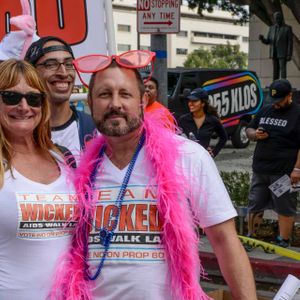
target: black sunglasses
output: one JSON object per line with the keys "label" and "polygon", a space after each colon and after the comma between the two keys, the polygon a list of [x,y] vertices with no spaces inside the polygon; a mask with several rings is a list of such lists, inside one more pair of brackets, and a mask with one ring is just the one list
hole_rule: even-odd
{"label": "black sunglasses", "polygon": [[12,91],[0,91],[0,94],[2,98],[2,100],[4,104],[14,106],[12,105],[17,105],[21,102],[22,98],[26,99],[28,105],[32,107],[40,107],[42,104],[43,99],[45,98],[45,94],[43,93],[28,93],[24,94]]}

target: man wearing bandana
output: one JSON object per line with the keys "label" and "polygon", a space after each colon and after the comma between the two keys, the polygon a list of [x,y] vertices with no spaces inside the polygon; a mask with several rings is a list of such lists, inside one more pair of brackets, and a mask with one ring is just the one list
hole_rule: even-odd
{"label": "man wearing bandana", "polygon": [[52,36],[43,37],[30,45],[26,54],[25,59],[35,66],[43,80],[45,84],[50,97],[51,118],[50,120],[52,140],[57,144],[66,147],[74,154],[76,159],[79,155],[80,150],[84,148],[86,137],[92,136],[95,126],[91,116],[82,111],[77,111],[70,103],[70,98],[74,85],[76,73],[73,64],[74,55],[70,46],[63,40],[57,37]]}

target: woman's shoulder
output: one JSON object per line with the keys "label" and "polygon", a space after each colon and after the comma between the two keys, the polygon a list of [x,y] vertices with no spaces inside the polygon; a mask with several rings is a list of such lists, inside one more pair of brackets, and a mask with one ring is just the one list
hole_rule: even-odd
{"label": "woman's shoulder", "polygon": [[178,121],[182,120],[192,119],[192,117],[191,113],[187,113],[182,115],[181,115],[178,120],[180,120]]}
{"label": "woman's shoulder", "polygon": [[220,118],[212,114],[208,113],[207,112],[206,117],[207,119],[211,121],[220,123]]}

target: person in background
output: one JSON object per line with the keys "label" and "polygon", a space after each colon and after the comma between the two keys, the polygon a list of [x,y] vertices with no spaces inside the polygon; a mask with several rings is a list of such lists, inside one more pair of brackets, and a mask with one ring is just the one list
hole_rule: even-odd
{"label": "person in background", "polygon": [[[216,109],[209,104],[208,98],[208,94],[203,88],[198,88],[193,90],[188,97],[188,104],[190,112],[180,117],[178,121],[178,125],[182,130],[185,135],[189,138],[196,141],[200,144],[206,149],[207,149],[211,156],[215,157],[225,145],[228,137],[226,131],[221,123]],[[218,135],[219,139],[215,147],[209,147],[212,136],[214,132]]]}
{"label": "person in background", "polygon": [[58,259],[69,244],[72,226],[65,227],[74,208],[75,200],[74,201],[75,192],[71,183],[66,178],[69,168],[65,165],[63,156],[51,141],[49,120],[50,116],[48,97],[42,81],[34,68],[27,62],[11,59],[0,63],[0,207],[0,299],[42,300],[47,298]]}
{"label": "person in background", "polygon": [[31,44],[26,54],[25,59],[38,69],[37,70],[44,82],[50,97],[51,116],[50,121],[52,139],[55,143],[65,147],[71,151],[76,159],[79,155],[80,150],[84,148],[86,139],[92,137],[96,127],[91,117],[83,111],[76,110],[70,103],[70,98],[74,85],[76,73],[73,64],[74,55],[70,46],[63,40],[57,37],[51,36],[46,36]]}
{"label": "person in background", "polygon": [[161,111],[162,118],[165,120],[163,121],[171,127],[169,128],[174,128],[174,118],[168,109],[158,101],[158,95],[159,85],[158,80],[154,77],[152,76],[149,80],[144,83],[145,87],[145,91],[148,98],[148,102],[146,107],[145,110],[146,113],[150,113],[154,111],[159,110]]}
{"label": "person in background", "polygon": [[270,190],[269,186],[286,174],[289,175],[292,186],[300,182],[300,105],[292,101],[292,87],[289,81],[285,79],[277,79],[271,84],[268,97],[271,104],[264,106],[256,115],[246,129],[246,133],[249,139],[253,141],[257,141],[254,152],[252,165],[253,173],[249,195],[248,214],[248,236],[255,237],[260,224],[262,220],[264,209],[271,208],[278,214],[279,234],[272,243],[282,247],[289,247],[294,223],[294,219],[297,213],[297,193],[291,193],[287,192],[278,197]]}

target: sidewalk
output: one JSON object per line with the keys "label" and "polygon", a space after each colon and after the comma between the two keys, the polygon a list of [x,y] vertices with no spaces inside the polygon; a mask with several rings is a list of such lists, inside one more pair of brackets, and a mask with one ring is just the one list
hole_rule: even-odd
{"label": "sidewalk", "polygon": [[[271,282],[280,286],[288,275],[291,274],[300,279],[300,262],[292,259],[274,254],[265,253],[262,249],[257,248],[250,252],[247,252],[252,266],[255,278],[257,282],[264,281]],[[201,262],[204,268],[208,275],[208,278],[213,275],[220,272],[217,260],[209,243],[209,242],[205,236],[202,236],[200,240],[200,245],[199,249]],[[300,252],[300,248],[290,247],[289,249]],[[276,293],[274,290],[274,295]]]}

